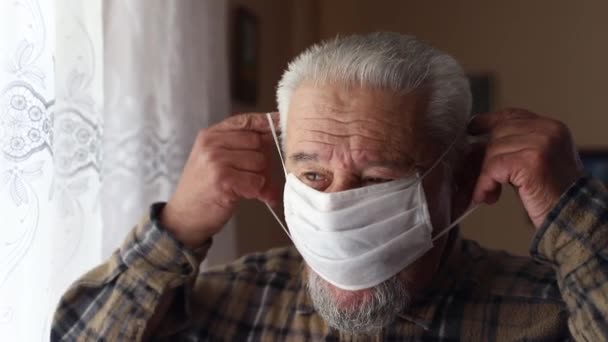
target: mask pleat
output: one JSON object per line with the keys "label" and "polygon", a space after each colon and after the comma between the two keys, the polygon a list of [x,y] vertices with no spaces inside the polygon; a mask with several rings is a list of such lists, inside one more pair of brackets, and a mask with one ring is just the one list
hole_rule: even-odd
{"label": "mask pleat", "polygon": [[[328,282],[337,287],[348,290],[358,290],[373,287],[395,275],[418,259],[433,247],[433,241],[451,229],[474,209],[468,211],[433,238],[431,235],[433,231],[424,190],[422,186],[422,179],[442,161],[454,144],[453,142],[434,164],[422,176],[418,175],[380,184],[332,193],[327,193],[315,190],[302,182],[293,174],[288,174],[283,162],[286,179],[284,194],[285,217],[289,232],[270,207],[268,207],[286,232],[310,268]],[[282,161],[279,141],[270,115],[266,115]]]}

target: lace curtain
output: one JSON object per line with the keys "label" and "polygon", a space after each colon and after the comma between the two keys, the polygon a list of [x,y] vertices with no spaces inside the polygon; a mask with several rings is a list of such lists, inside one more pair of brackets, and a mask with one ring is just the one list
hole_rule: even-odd
{"label": "lace curtain", "polygon": [[[198,129],[222,119],[228,112],[225,34],[225,2],[210,0],[166,1],[160,0],[0,0],[0,208],[2,223],[0,234],[0,336],[7,341],[46,341],[51,317],[58,298],[79,275],[105,259],[120,243],[128,231],[146,211],[150,203],[169,198]],[[230,260],[235,254],[231,225],[215,243],[221,244],[219,260]]]}

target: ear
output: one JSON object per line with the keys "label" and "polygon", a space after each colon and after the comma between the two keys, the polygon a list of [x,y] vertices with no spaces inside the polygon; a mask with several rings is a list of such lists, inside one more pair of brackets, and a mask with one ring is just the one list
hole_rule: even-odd
{"label": "ear", "polygon": [[472,196],[481,168],[485,152],[485,142],[474,141],[468,138],[462,157],[454,168],[453,182],[454,186],[452,190],[452,220],[459,217],[470,207],[472,200]]}

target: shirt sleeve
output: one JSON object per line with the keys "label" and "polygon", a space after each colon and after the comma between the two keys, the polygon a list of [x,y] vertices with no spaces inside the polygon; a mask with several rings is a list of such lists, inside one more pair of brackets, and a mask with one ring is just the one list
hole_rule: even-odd
{"label": "shirt sleeve", "polygon": [[608,341],[608,192],[600,181],[587,177],[583,177],[570,187],[559,201],[535,236],[531,249],[532,256],[538,260],[552,265],[556,272],[558,283],[563,299],[569,309],[569,318],[568,323],[571,334],[578,341]]}
{"label": "shirt sleeve", "polygon": [[189,300],[199,267],[211,244],[211,240],[195,251],[189,251],[158,225],[157,217],[165,204],[158,203],[151,206],[151,214],[132,230],[120,248],[103,264],[95,268],[76,281],[62,297],[55,313],[51,330],[51,341],[105,340],[110,341],[140,341],[148,322],[152,317],[163,296],[173,290],[174,298],[155,336],[167,335],[177,331],[187,324],[190,316]]}

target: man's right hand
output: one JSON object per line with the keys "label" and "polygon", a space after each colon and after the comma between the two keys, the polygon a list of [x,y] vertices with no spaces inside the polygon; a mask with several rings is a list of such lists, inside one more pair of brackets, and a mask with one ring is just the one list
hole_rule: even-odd
{"label": "man's right hand", "polygon": [[[196,248],[222,229],[232,215],[238,200],[242,198],[261,200],[275,206],[280,196],[280,188],[271,181],[270,159],[275,149],[268,121],[265,114],[242,114],[230,117],[217,124],[199,132],[174,193],[163,210],[160,219],[162,226],[176,238],[189,248]],[[275,126],[278,121],[278,113],[272,113]]]}

